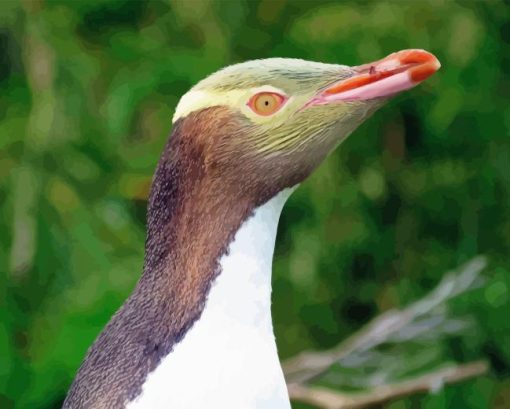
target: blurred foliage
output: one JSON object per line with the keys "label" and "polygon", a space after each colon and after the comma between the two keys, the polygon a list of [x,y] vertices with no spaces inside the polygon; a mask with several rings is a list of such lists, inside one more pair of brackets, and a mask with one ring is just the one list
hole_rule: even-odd
{"label": "blurred foliage", "polygon": [[435,53],[444,65],[439,73],[417,89],[398,97],[368,121],[292,196],[282,216],[275,261],[273,314],[280,354],[284,359],[306,348],[321,349],[335,345],[380,312],[412,302],[437,285],[445,271],[480,253],[488,255],[487,285],[451,305],[460,314],[471,313],[480,326],[465,339],[445,339],[436,350],[446,360],[464,361],[487,356],[493,368],[491,375],[427,395],[396,401],[387,408],[510,408],[510,84],[510,11],[503,2],[405,1],[398,2],[266,1],[64,1],[6,1],[0,1],[0,348],[0,408],[58,408],[86,349],[135,284],[142,267],[146,200],[153,170],[170,129],[172,112],[180,96],[198,80],[222,66],[249,59],[278,56],[355,65],[378,59],[400,48],[424,48]]}

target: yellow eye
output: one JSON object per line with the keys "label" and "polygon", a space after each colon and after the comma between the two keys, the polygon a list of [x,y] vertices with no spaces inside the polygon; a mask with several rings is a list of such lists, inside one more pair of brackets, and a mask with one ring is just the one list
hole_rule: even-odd
{"label": "yellow eye", "polygon": [[265,116],[271,115],[280,109],[286,99],[285,97],[277,93],[269,92],[262,92],[253,96],[248,103],[248,106],[256,113],[260,115]]}

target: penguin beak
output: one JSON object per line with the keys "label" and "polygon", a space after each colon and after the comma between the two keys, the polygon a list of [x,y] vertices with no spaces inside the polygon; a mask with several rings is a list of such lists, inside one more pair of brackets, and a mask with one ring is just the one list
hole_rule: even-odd
{"label": "penguin beak", "polygon": [[351,77],[335,83],[324,90],[314,98],[314,104],[327,104],[338,101],[357,101],[388,97],[409,89],[419,84],[438,71],[441,65],[438,59],[432,54],[424,50],[414,49],[397,51],[378,61],[360,66],[352,67],[354,73]]}

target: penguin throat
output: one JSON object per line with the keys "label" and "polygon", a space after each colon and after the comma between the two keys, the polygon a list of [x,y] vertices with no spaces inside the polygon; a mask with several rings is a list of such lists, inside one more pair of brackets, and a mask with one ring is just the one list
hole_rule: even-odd
{"label": "penguin throat", "polygon": [[278,358],[271,319],[271,281],[272,261],[278,222],[283,206],[293,189],[285,189],[260,207],[240,226],[226,252],[220,259],[220,272],[211,286],[201,315],[181,340],[148,376],[138,397],[126,407],[133,409],[179,407],[193,408],[238,407],[250,408],[267,407],[290,408],[284,379]]}

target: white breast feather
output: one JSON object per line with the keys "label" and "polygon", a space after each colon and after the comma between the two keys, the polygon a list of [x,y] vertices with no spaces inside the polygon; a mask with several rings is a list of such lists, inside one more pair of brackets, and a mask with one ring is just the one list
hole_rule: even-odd
{"label": "white breast feather", "polygon": [[148,377],[138,398],[127,405],[127,409],[235,409],[291,409],[285,382],[277,353],[273,331],[270,306],[271,302],[271,268],[278,220],[283,206],[293,189],[286,189],[255,211],[254,215],[241,226],[229,248],[229,253],[221,258],[221,272],[212,287],[202,315],[183,339]]}

